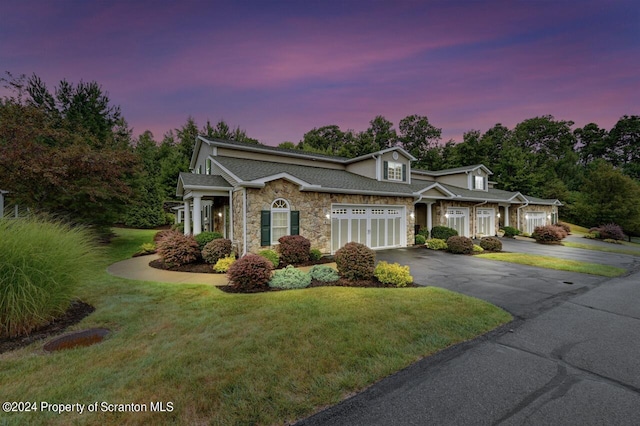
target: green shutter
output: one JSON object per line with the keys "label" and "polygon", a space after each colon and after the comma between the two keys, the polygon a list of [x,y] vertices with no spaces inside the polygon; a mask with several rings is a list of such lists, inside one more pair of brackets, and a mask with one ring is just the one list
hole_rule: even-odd
{"label": "green shutter", "polygon": [[402,167],[402,180],[403,182],[406,181],[406,164],[403,164]]}
{"label": "green shutter", "polygon": [[384,161],[383,164],[383,177],[384,179],[388,179],[388,161]]}
{"label": "green shutter", "polygon": [[299,235],[299,211],[291,211],[290,214],[290,221],[291,235]]}
{"label": "green shutter", "polygon": [[271,212],[268,210],[262,210],[261,213],[261,246],[267,246],[271,245],[270,226],[271,228],[270,222]]}

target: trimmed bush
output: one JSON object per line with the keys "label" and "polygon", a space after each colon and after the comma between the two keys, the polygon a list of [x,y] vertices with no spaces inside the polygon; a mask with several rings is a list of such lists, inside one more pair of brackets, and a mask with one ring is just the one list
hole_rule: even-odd
{"label": "trimmed bush", "polygon": [[563,222],[558,221],[555,225],[562,228],[566,233],[568,235],[572,234],[571,233],[571,229],[569,225]]}
{"label": "trimmed bush", "polygon": [[621,244],[623,243],[619,240],[611,239],[604,239],[603,242],[605,242],[615,244]]}
{"label": "trimmed bush", "polygon": [[351,242],[346,244],[335,253],[335,259],[340,276],[350,280],[368,280],[373,277],[375,262],[375,252],[361,243]]}
{"label": "trimmed bush", "polygon": [[334,282],[338,280],[339,276],[338,272],[334,269],[328,266],[324,265],[315,265],[309,270],[309,274],[313,280],[324,282]]}
{"label": "trimmed bush", "polygon": [[226,273],[234,262],[236,261],[235,256],[226,256],[228,257],[220,258],[213,267],[214,271],[218,273]]}
{"label": "trimmed bush", "polygon": [[223,235],[217,232],[202,232],[194,237],[195,239],[198,243],[200,250],[203,250],[207,243],[208,243],[216,239],[224,238],[223,237]]}
{"label": "trimmed bush", "polygon": [[215,265],[219,259],[230,256],[232,252],[232,243],[229,239],[219,238],[211,241],[205,245],[202,251],[202,257],[204,261],[210,264]]}
{"label": "trimmed bush", "polygon": [[286,268],[275,271],[269,283],[269,286],[274,288],[289,289],[305,288],[310,284],[312,279],[310,275],[289,264]]}
{"label": "trimmed bush", "polygon": [[623,231],[620,226],[612,223],[589,229],[589,233],[597,233],[598,236],[595,238],[603,239],[624,240],[625,236]]}
{"label": "trimmed bush", "polygon": [[309,261],[310,255],[310,241],[306,238],[300,235],[289,235],[278,238],[279,245],[278,249],[280,256],[280,261],[282,265],[299,264]]}
{"label": "trimmed bush", "polygon": [[200,254],[198,244],[194,238],[190,235],[186,235],[176,232],[168,234],[157,243],[157,252],[167,266],[180,266],[195,262],[198,258]]}
{"label": "trimmed bush", "polygon": [[446,242],[447,246],[447,251],[451,253],[458,254],[472,254],[474,245],[472,240],[470,238],[462,236],[453,236],[448,238]]}
{"label": "trimmed bush", "polygon": [[151,254],[156,253],[156,244],[152,243],[143,243],[140,247],[140,253],[145,254]]}
{"label": "trimmed bush", "polygon": [[484,250],[497,252],[502,251],[502,243],[498,238],[494,237],[483,237],[480,241],[480,245]]}
{"label": "trimmed bush", "polygon": [[405,287],[413,282],[413,278],[411,275],[409,266],[403,266],[397,263],[390,264],[385,261],[380,261],[375,268],[374,272],[374,276],[382,283],[395,285],[397,287]]}
{"label": "trimmed bush", "polygon": [[474,254],[478,254],[484,252],[484,250],[481,246],[474,244],[473,247],[473,252]]}
{"label": "trimmed bush", "polygon": [[597,232],[589,232],[589,233],[584,235],[584,238],[591,239],[598,239],[600,238],[600,234]]}
{"label": "trimmed bush", "polygon": [[277,252],[273,250],[262,250],[258,252],[258,256],[259,255],[265,258],[271,262],[274,268],[277,268],[280,262],[280,260],[279,256]]}
{"label": "trimmed bush", "polygon": [[443,226],[434,226],[431,230],[431,234],[430,234],[432,239],[441,239],[446,241],[449,238],[453,236],[458,236],[458,232],[455,229]]}
{"label": "trimmed bush", "polygon": [[514,227],[508,226],[506,226],[501,229],[504,231],[504,236],[510,238],[512,238],[516,236],[521,234],[521,231],[518,229]]}
{"label": "trimmed bush", "polygon": [[446,240],[434,238],[426,241],[426,244],[427,248],[434,250],[447,250],[447,245]]}
{"label": "trimmed bush", "polygon": [[154,235],[153,241],[154,243],[158,243],[159,241],[167,236],[177,233],[183,234],[182,233],[172,229],[170,230],[162,230],[158,232]]}
{"label": "trimmed bush", "polygon": [[419,234],[415,236],[415,244],[418,245],[423,245],[426,243],[426,239],[425,236]]}
{"label": "trimmed bush", "polygon": [[315,248],[314,248],[310,250],[310,259],[313,261],[317,261],[321,259],[322,257],[322,253],[319,249]]}
{"label": "trimmed bush", "polygon": [[268,288],[268,284],[271,278],[271,273],[273,268],[271,262],[261,256],[254,254],[247,254],[232,264],[227,273],[230,285],[240,290],[248,292],[264,290]]}
{"label": "trimmed bush", "polygon": [[96,246],[89,231],[82,228],[72,228],[60,222],[52,222],[33,217],[28,219],[12,220],[0,220],[0,337],[13,337],[25,335],[65,313],[76,294],[77,288],[82,282],[91,278],[97,265]]}
{"label": "trimmed bush", "polygon": [[563,239],[567,237],[568,236],[568,232],[565,229],[565,228],[558,226],[554,224],[555,225],[550,225],[554,227],[555,227],[561,239]]}
{"label": "trimmed bush", "polygon": [[566,236],[563,230],[553,225],[546,225],[544,226],[540,226],[535,228],[532,236],[538,243],[542,243],[551,244],[558,243]]}

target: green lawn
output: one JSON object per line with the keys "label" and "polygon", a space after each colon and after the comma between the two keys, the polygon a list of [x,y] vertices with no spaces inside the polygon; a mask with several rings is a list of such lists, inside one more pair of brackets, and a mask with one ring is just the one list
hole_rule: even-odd
{"label": "green lawn", "polygon": [[49,354],[41,352],[42,342],[0,356],[0,401],[46,401],[54,403],[149,403],[153,401],[173,402],[173,412],[55,414],[38,412],[2,414],[0,424],[221,424],[281,424],[310,415],[319,408],[332,404],[429,354],[486,332],[510,320],[509,314],[485,302],[441,289],[430,288],[380,289],[327,287],[256,294],[227,294],[211,286],[138,282],[110,276],[103,270],[109,263],[128,257],[153,235],[152,231],[117,230],[120,236],[107,248],[103,265],[81,289],[80,298],[96,306],[97,311],[73,328],[106,327],[114,332],[99,345]]}
{"label": "green lawn", "polygon": [[564,259],[548,256],[537,255],[522,253],[487,253],[476,255],[475,257],[506,262],[516,263],[526,265],[552,269],[612,277],[620,276],[626,272],[626,269],[605,265]]}
{"label": "green lawn", "polygon": [[640,247],[636,244],[632,243],[628,243],[630,247],[636,247],[626,249],[624,244],[618,245],[611,244],[610,247],[600,245],[585,243],[580,243],[568,242],[564,241],[563,244],[564,246],[568,247],[592,250],[613,253],[624,254],[629,255],[640,256]]}

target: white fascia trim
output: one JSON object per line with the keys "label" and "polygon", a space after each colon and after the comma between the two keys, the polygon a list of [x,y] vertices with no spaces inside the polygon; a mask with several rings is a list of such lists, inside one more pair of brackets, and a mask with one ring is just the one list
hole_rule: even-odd
{"label": "white fascia trim", "polygon": [[508,201],[512,201],[517,197],[521,197],[524,202],[528,202],[527,198],[522,194],[520,192],[516,192],[513,196],[506,200]]}
{"label": "white fascia trim", "polygon": [[434,188],[436,188],[440,190],[444,193],[449,195],[450,199],[458,196],[444,187],[439,183],[434,183],[417,192],[422,198],[422,193],[423,193],[430,190]]}
{"label": "white fascia trim", "polygon": [[251,181],[251,183],[256,183],[264,185],[269,182],[279,179],[285,179],[302,187],[319,187],[319,185],[313,185],[307,182],[289,174],[285,172],[283,172],[273,175]]}
{"label": "white fascia trim", "polygon": [[341,194],[364,195],[392,196],[418,199],[420,196],[416,193],[402,193],[379,191],[358,190],[354,190],[338,188],[328,188],[316,186],[301,186],[299,191],[314,192],[339,193]]}
{"label": "white fascia trim", "polygon": [[378,156],[382,155],[388,152],[399,151],[404,156],[411,161],[416,161],[417,159],[404,149],[400,147],[392,147],[382,150],[378,151],[350,159],[344,163],[349,164],[356,162],[369,158],[374,158]]}

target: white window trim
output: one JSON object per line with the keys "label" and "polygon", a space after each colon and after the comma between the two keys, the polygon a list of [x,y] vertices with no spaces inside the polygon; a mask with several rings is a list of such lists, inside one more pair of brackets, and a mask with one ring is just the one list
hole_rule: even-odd
{"label": "white window trim", "polygon": [[390,161],[387,164],[387,165],[387,179],[391,181],[403,181],[402,176],[403,163]]}
{"label": "white window trim", "polygon": [[[274,224],[274,213],[286,213],[286,230],[285,235],[290,235],[291,231],[290,209],[290,205],[288,201],[282,198],[278,198],[272,202],[271,207],[270,229],[271,239],[271,245],[278,245],[279,243],[278,239],[283,235],[281,235],[275,238],[276,233],[273,231],[276,229],[284,229],[285,226],[280,226],[276,227]],[[286,204],[286,207],[281,206]]]}

